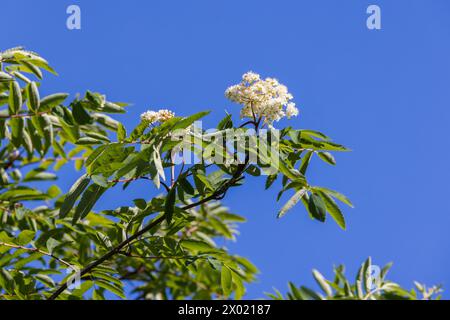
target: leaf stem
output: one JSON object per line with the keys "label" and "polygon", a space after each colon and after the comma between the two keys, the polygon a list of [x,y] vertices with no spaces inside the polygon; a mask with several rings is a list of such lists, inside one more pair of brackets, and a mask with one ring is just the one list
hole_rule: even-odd
{"label": "leaf stem", "polygon": [[3,246],[16,249],[20,249],[28,251],[35,253],[39,253],[46,256],[50,257],[59,262],[67,266],[68,267],[73,268],[73,266],[69,263],[59,258],[48,252],[35,248],[30,248],[23,246],[5,243],[4,242],[0,242],[0,246]]}

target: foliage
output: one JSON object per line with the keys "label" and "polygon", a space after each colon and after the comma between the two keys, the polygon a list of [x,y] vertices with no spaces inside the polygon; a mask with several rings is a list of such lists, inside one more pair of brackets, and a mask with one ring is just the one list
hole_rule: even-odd
{"label": "foliage", "polygon": [[[121,298],[170,299],[195,298],[208,299],[233,297],[239,300],[245,293],[245,285],[255,279],[258,270],[246,259],[229,253],[225,246],[218,246],[218,238],[233,240],[237,233],[236,224],[245,221],[242,217],[231,213],[219,203],[231,188],[242,186],[249,175],[262,178],[268,169],[247,155],[257,152],[253,146],[244,143],[244,158],[241,162],[217,163],[211,160],[219,154],[229,160],[229,151],[226,146],[220,146],[212,136],[234,129],[259,132],[267,123],[256,117],[241,125],[235,125],[230,114],[218,124],[217,133],[211,134],[193,129],[193,123],[208,115],[208,111],[186,117],[172,117],[157,124],[142,121],[128,135],[126,127],[110,115],[125,113],[127,104],[109,101],[105,95],[89,91],[69,102],[68,93],[57,93],[41,98],[41,81],[44,71],[56,74],[45,59],[20,47],[0,53],[0,177],[0,297],[6,299],[105,299],[114,295]],[[306,178],[308,166],[315,155],[328,164],[336,165],[331,152],[348,151],[345,147],[332,142],[328,136],[316,131],[295,129],[287,127],[268,145],[277,147],[268,157],[275,156],[280,159],[275,171],[266,177],[266,189],[273,187],[279,178],[282,186],[278,199],[288,192],[294,193],[279,212],[278,217],[282,217],[300,201],[312,219],[324,222],[328,214],[342,229],[347,226],[337,200],[352,207],[351,202],[342,194],[327,188],[311,185]],[[97,203],[109,189],[123,187],[124,202],[133,199],[133,195],[126,193],[128,186],[140,180],[152,185],[147,199],[134,199],[134,205],[94,212]],[[178,153],[182,141],[174,140],[175,132],[198,142],[189,150],[202,160],[197,163],[175,163],[174,154]],[[58,170],[71,163],[81,176],[65,194],[53,182],[58,179]],[[81,286],[69,291],[74,274],[81,278]],[[124,286],[134,289],[125,293]]]}
{"label": "foliage", "polygon": [[407,290],[403,288],[398,284],[385,279],[393,263],[390,263],[380,270],[379,274],[373,272],[370,268],[372,265],[371,258],[368,258],[361,266],[357,274],[355,282],[352,284],[345,275],[345,267],[342,265],[334,268],[334,280],[327,280],[318,270],[313,270],[313,276],[321,291],[316,291],[304,286],[297,287],[291,281],[289,284],[289,291],[285,298],[278,290],[274,293],[266,294],[271,298],[277,300],[289,299],[290,300],[420,300],[426,300],[441,299],[440,293],[442,291],[440,286],[434,286],[429,288],[423,284],[415,282],[415,289]]}

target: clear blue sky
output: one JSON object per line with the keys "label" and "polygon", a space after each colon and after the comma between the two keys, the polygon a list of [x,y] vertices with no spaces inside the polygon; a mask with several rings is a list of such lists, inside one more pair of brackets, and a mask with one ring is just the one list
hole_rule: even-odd
{"label": "clear blue sky", "polygon": [[[317,268],[329,275],[333,264],[345,263],[353,273],[362,260],[371,255],[379,265],[395,261],[391,277],[407,287],[417,280],[430,284],[443,283],[450,292],[450,210],[449,191],[450,173],[448,166],[450,159],[448,126],[450,122],[450,2],[446,0],[387,0],[223,1],[194,0],[190,1],[108,1],[17,0],[2,2],[0,45],[4,49],[21,44],[40,53],[50,61],[60,74],[59,79],[48,75],[43,87],[44,93],[63,91],[74,94],[90,89],[106,93],[111,100],[126,100],[134,104],[129,113],[121,118],[129,126],[136,124],[140,113],[150,108],[171,108],[183,116],[206,109],[215,111],[206,121],[213,126],[226,110],[238,113],[239,107],[228,102],[223,94],[226,87],[238,81],[242,73],[250,70],[278,78],[288,86],[301,110],[301,116],[290,124],[296,127],[322,130],[353,149],[353,153],[337,155],[338,165],[335,169],[319,163],[312,167],[311,182],[345,192],[355,202],[356,210],[345,210],[349,231],[343,232],[332,222],[323,225],[310,220],[300,206],[280,221],[275,219],[280,204],[275,203],[276,191],[263,192],[264,180],[250,180],[245,188],[231,192],[225,202],[234,212],[244,214],[248,219],[236,244],[228,244],[234,252],[248,257],[262,270],[258,282],[250,287],[248,298],[260,297],[273,286],[285,290],[287,281],[311,285],[310,269]],[[65,28],[66,9],[69,4],[79,4],[82,10],[82,31],[70,31]],[[365,27],[366,9],[369,4],[378,4],[382,10],[382,31],[370,31]],[[128,204],[121,197],[130,200],[144,194],[141,186],[130,189],[135,197],[112,191],[103,198],[100,207]],[[66,191],[78,174],[68,171],[62,183]]]}

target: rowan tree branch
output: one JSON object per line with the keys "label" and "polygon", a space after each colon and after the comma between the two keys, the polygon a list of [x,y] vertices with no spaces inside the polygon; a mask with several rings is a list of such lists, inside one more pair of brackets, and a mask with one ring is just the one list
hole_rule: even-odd
{"label": "rowan tree branch", "polygon": [[[80,271],[80,278],[114,256],[121,253],[123,248],[139,238],[146,233],[166,220],[166,214],[163,215],[149,223],[148,225],[130,237],[125,240],[96,260],[92,262]],[[227,192],[236,182],[240,181],[249,163],[249,155],[247,155],[244,164],[238,165],[236,171],[230,179],[216,191],[209,196],[202,199],[194,203],[185,206],[180,209],[184,211],[191,209],[213,200],[217,200],[223,198]],[[54,300],[68,288],[67,282],[63,282],[59,287],[48,299],[50,300]],[[258,125],[255,121],[255,129],[258,130]],[[176,182],[174,186],[175,188]]]}

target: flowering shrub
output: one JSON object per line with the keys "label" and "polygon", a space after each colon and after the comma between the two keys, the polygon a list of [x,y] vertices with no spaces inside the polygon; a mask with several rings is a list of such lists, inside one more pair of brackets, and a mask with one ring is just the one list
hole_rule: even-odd
{"label": "flowering shrub", "polygon": [[[258,271],[247,259],[231,253],[217,242],[219,238],[235,240],[238,225],[246,220],[219,204],[231,188],[242,187],[248,175],[264,178],[267,190],[279,178],[281,186],[278,201],[287,192],[293,193],[277,214],[280,218],[300,201],[312,219],[323,223],[329,215],[342,229],[347,225],[337,201],[353,206],[345,196],[331,189],[313,185],[306,177],[309,163],[315,156],[329,164],[336,165],[331,152],[347,151],[346,147],[332,142],[328,136],[316,131],[287,128],[275,129],[273,123],[284,117],[290,118],[299,115],[292,96],[284,85],[271,78],[263,80],[255,73],[246,73],[241,83],[228,89],[225,95],[232,101],[242,105],[242,123],[235,124],[232,115],[226,115],[214,131],[199,129],[198,122],[210,112],[181,117],[168,110],[150,111],[143,113],[139,125],[128,133],[124,125],[110,115],[125,113],[127,104],[109,101],[105,95],[89,91],[69,102],[67,93],[57,93],[42,98],[39,91],[44,70],[56,74],[46,60],[35,53],[17,47],[0,53],[0,156],[0,299],[102,299],[111,297],[151,299],[205,299],[234,297],[239,300],[245,293],[245,285],[255,279]],[[58,180],[58,169],[71,163],[80,174],[70,190],[62,190],[55,184],[45,189],[39,187]],[[122,207],[96,211],[96,204],[109,189],[123,187]],[[131,206],[127,205],[133,195],[127,192],[128,186],[138,181],[148,182],[152,187],[145,199],[134,199]],[[179,155],[188,151],[198,160],[194,163]],[[262,159],[271,163],[272,171],[261,165]],[[124,290],[125,284],[130,290],[127,296]],[[181,132],[183,139],[177,139],[177,132]]]}

